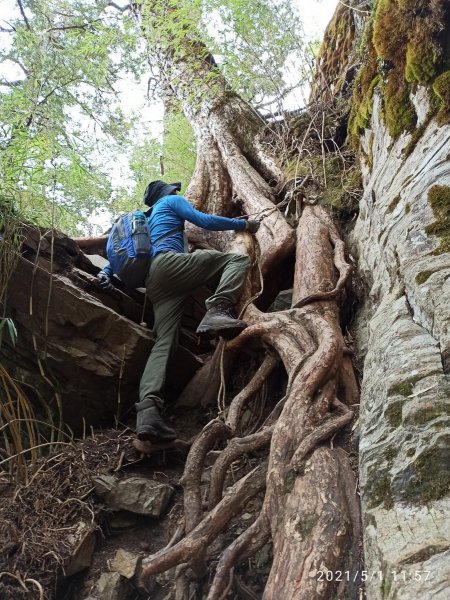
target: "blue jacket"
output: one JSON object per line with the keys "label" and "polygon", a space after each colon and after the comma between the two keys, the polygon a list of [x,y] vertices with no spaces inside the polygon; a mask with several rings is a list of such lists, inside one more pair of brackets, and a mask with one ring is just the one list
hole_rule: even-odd
{"label": "blue jacket", "polygon": [[[185,252],[184,247],[184,222],[188,221],[202,228],[213,231],[223,231],[227,230],[244,231],[247,222],[242,219],[232,219],[215,215],[208,215],[193,208],[185,197],[177,195],[163,196],[156,202],[150,212],[148,219],[151,240],[153,248],[153,257],[163,251]],[[113,276],[109,263],[102,269],[109,277]],[[179,229],[169,236],[156,243],[158,240],[174,229]]]}
{"label": "blue jacket", "polygon": [[[183,196],[175,195],[170,195],[162,198],[156,202],[151,211],[148,220],[154,257],[162,251],[170,250],[180,253],[184,252],[184,238],[183,234],[184,222],[188,221],[200,227],[208,230],[217,231],[233,230],[240,231],[245,229],[246,222],[242,219],[231,219],[215,215],[209,215],[201,212],[193,208],[191,204]],[[172,230],[177,229],[181,229],[157,243],[157,240],[164,236]]]}

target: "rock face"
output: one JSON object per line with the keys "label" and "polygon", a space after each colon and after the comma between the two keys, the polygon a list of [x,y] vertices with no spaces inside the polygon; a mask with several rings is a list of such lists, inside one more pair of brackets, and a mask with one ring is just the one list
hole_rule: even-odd
{"label": "rock face", "polygon": [[[143,322],[151,326],[153,317],[149,306],[144,304],[144,295],[134,291],[129,294],[117,289],[108,295],[95,284],[95,275],[99,269],[80,250],[73,240],[57,232],[45,232],[36,228],[27,228],[25,232],[21,255],[8,287],[6,314],[13,318],[18,330],[18,339],[14,349],[6,347],[2,359],[9,373],[22,384],[25,392],[29,394],[38,410],[53,398],[53,410],[59,405],[62,410],[62,421],[77,431],[86,426],[112,420],[136,402],[140,377],[153,343],[152,332]],[[172,383],[180,390],[202,362],[182,347],[176,358],[176,379]],[[43,420],[49,419],[46,413]]]}
{"label": "rock face", "polygon": [[[428,123],[412,151],[404,152],[412,135],[402,134],[394,143],[380,119],[380,99],[375,95],[371,126],[362,141],[365,154],[371,156],[372,169],[363,164],[365,190],[358,219],[350,241],[365,288],[357,321],[357,335],[360,357],[364,362],[361,402],[360,478],[362,497],[368,598],[375,600],[386,598],[406,600],[447,599],[450,593],[450,391],[449,384],[450,362],[450,253],[441,253],[440,240],[425,231],[436,219],[430,204],[430,191],[435,186],[450,186],[450,125],[439,126],[434,119]],[[426,89],[419,87],[413,100],[419,117],[418,127],[424,122],[428,104]]]}

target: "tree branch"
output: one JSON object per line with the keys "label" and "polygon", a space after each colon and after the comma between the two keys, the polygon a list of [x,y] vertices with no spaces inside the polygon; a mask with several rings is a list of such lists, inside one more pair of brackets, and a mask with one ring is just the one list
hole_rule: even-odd
{"label": "tree branch", "polygon": [[19,9],[24,20],[27,28],[28,30],[32,31],[32,29],[29,22],[27,17],[21,0],[17,0],[17,3],[19,7]]}

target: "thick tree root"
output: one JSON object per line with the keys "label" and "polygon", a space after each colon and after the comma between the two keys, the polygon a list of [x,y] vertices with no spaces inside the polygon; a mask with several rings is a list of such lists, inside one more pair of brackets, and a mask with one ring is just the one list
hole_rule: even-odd
{"label": "thick tree root", "polygon": [[203,552],[232,518],[240,512],[247,502],[265,487],[265,478],[268,464],[264,463],[256,468],[229,489],[220,503],[183,539],[170,549],[164,549],[146,560],[142,573],[144,578],[163,572],[179,564],[195,559],[198,554]]}
{"label": "thick tree root", "polygon": [[223,439],[230,436],[230,431],[223,421],[216,419],[208,424],[194,442],[188,455],[184,472],[180,482],[184,489],[184,504],[185,528],[187,533],[194,529],[201,520],[203,515],[202,507],[201,486],[201,477],[203,470],[206,455],[218,440]]}
{"label": "thick tree root", "polygon": [[[245,318],[249,326],[235,339],[227,343],[225,352],[237,356],[250,340],[257,339],[275,351],[266,357],[249,383],[231,402],[225,423],[219,420],[212,422],[199,434],[190,451],[182,481],[185,488],[186,537],[171,548],[163,550],[149,559],[144,568],[144,575],[149,576],[181,564],[187,564],[197,577],[204,575],[209,545],[229,520],[241,511],[244,503],[262,489],[261,472],[257,469],[239,481],[221,497],[229,466],[244,454],[270,444],[265,496],[260,514],[255,523],[223,551],[207,600],[224,599],[236,581],[234,566],[249,557],[270,539],[273,543],[273,562],[263,599],[328,600],[335,596],[338,588],[336,581],[322,581],[319,569],[342,570],[353,564],[350,552],[356,553],[360,535],[358,505],[353,474],[346,454],[338,448],[326,448],[322,444],[351,421],[354,413],[347,406],[356,404],[358,388],[351,366],[351,358],[344,354],[345,346],[339,324],[339,313],[335,300],[350,274],[350,267],[346,264],[343,245],[331,220],[321,206],[306,206],[297,231],[297,255],[292,306],[304,306],[274,313],[262,313],[253,304],[248,307]],[[242,438],[232,438],[212,467],[207,514],[203,515],[200,483],[205,457],[215,440],[236,434],[243,407],[261,387],[273,371],[280,358],[289,376],[286,394],[256,433]],[[339,595],[346,593],[341,585]],[[330,486],[331,480],[340,484]]]}
{"label": "thick tree root", "polygon": [[223,491],[223,487],[228,468],[233,462],[244,454],[261,448],[269,444],[273,433],[273,427],[263,427],[260,431],[243,438],[233,438],[227,447],[221,454],[216,461],[213,467],[211,474],[208,509],[212,510],[221,499]]}

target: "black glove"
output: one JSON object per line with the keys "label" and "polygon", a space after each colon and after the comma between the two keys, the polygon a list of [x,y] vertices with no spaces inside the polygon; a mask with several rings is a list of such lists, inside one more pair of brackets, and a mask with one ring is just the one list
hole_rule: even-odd
{"label": "black glove", "polygon": [[260,226],[260,222],[255,220],[248,220],[246,223],[246,231],[252,234],[254,234],[258,231]]}
{"label": "black glove", "polygon": [[105,291],[109,292],[114,290],[115,289],[112,283],[110,278],[104,271],[100,271],[97,275],[97,281],[100,287]]}

